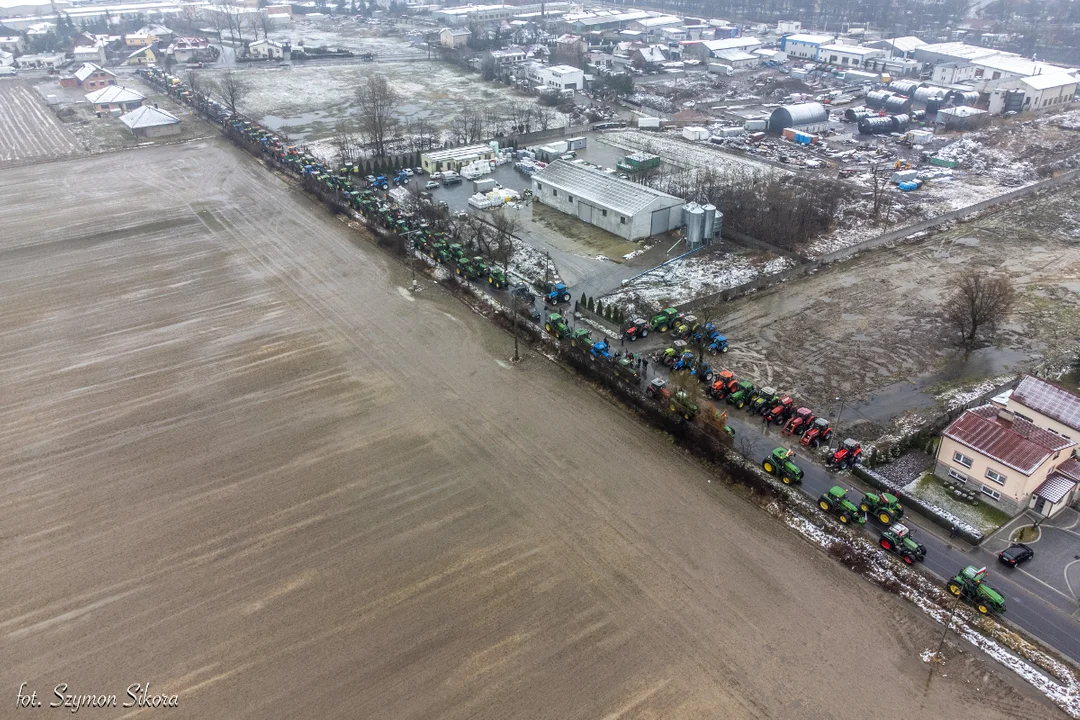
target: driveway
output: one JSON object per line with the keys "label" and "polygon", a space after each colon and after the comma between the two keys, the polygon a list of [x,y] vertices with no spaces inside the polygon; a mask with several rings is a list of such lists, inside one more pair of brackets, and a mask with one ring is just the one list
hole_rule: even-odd
{"label": "driveway", "polygon": [[[1050,588],[1074,602],[1080,601],[1080,513],[1071,508],[1065,508],[1054,518],[1042,521],[1038,528],[1039,534],[1037,539],[1025,542],[1036,552],[1032,559],[1015,569],[1009,570],[999,564],[999,572],[1012,574],[1019,573]],[[1010,545],[1009,537],[1019,528],[1034,525],[1040,517],[1031,512],[1025,512],[1004,526],[990,538],[983,543],[983,547],[994,555]]]}

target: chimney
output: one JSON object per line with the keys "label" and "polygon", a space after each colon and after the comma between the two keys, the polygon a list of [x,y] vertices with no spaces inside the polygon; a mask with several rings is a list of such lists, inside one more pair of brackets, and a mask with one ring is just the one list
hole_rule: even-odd
{"label": "chimney", "polygon": [[1003,409],[999,409],[997,416],[1000,421],[1006,424],[1011,424],[1015,418],[1014,414]]}

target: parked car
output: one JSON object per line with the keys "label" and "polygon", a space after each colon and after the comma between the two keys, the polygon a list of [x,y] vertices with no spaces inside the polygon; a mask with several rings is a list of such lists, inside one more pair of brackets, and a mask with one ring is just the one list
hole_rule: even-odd
{"label": "parked car", "polygon": [[420,176],[425,174],[425,173],[422,167],[415,167],[414,170],[415,175]]}
{"label": "parked car", "polygon": [[432,190],[436,189],[440,187],[439,183],[435,181],[428,181],[424,186],[426,190]]}
{"label": "parked car", "polygon": [[1022,543],[1015,543],[998,554],[999,561],[1010,567],[1015,567],[1033,558],[1034,552],[1031,547]]}
{"label": "parked car", "polygon": [[403,171],[407,177],[413,177],[414,175],[414,171],[410,168],[404,168]]}
{"label": "parked car", "polygon": [[443,177],[443,173],[439,171],[438,171],[431,173],[430,177],[434,180],[439,180]]}

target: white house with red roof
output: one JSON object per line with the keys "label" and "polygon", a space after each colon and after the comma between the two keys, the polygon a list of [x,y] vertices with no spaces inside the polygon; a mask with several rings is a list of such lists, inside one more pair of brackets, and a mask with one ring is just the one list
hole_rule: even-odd
{"label": "white house with red roof", "polygon": [[936,473],[941,477],[961,482],[981,492],[984,500],[1012,514],[1029,508],[1045,516],[1051,516],[1080,499],[1080,462],[1074,455],[1080,435],[1080,396],[1038,378],[1026,375],[1003,401],[967,410],[944,431],[937,456]]}

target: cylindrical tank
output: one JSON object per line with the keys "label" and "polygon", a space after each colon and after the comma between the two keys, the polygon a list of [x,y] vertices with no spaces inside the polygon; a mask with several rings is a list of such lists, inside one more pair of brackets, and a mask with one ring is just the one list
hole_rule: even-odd
{"label": "cylindrical tank", "polygon": [[714,237],[715,217],[716,219],[717,210],[715,206],[710,204],[706,204],[702,208],[704,212],[704,226],[703,235],[707,243]]}
{"label": "cylindrical tank", "polygon": [[887,113],[892,114],[906,113],[910,111],[911,107],[911,99],[905,96],[899,95],[893,95],[885,100],[884,104],[884,108]]}
{"label": "cylindrical tank", "polygon": [[722,211],[716,210],[713,225],[713,237],[717,237],[722,235],[723,215]]}
{"label": "cylindrical tank", "polygon": [[911,96],[921,84],[917,81],[908,79],[899,79],[891,82],[888,86],[889,90],[907,96]]}
{"label": "cylindrical tank", "polygon": [[858,129],[861,134],[869,135],[892,132],[893,126],[893,118],[885,116],[875,116],[863,118],[858,122]]}
{"label": "cylindrical tank", "polygon": [[922,122],[926,120],[927,111],[921,110],[913,110],[909,115],[912,122]]}
{"label": "cylindrical tank", "polygon": [[688,212],[687,233],[686,237],[687,245],[692,248],[700,246],[703,241],[705,221],[705,213],[701,206],[695,203]]}
{"label": "cylindrical tank", "polygon": [[916,89],[911,96],[913,103],[924,104],[934,100],[938,100],[944,97],[946,93],[945,89],[929,86],[923,86]]}
{"label": "cylindrical tank", "polygon": [[865,101],[866,106],[874,109],[878,109],[882,108],[889,97],[892,97],[893,93],[887,90],[881,89],[871,91],[866,94]]}
{"label": "cylindrical tank", "polygon": [[769,131],[775,134],[781,134],[785,128],[799,128],[826,124],[829,118],[828,112],[821,103],[812,102],[785,106],[773,110],[769,123]]}
{"label": "cylindrical tank", "polygon": [[682,226],[688,226],[690,221],[690,210],[698,205],[697,203],[692,202],[682,205]]}
{"label": "cylindrical tank", "polygon": [[953,90],[948,93],[946,97],[948,101],[952,102],[956,106],[973,106],[978,102],[979,94],[977,91],[967,91]]}
{"label": "cylindrical tank", "polygon": [[845,111],[845,118],[850,121],[856,122],[862,118],[871,116],[875,114],[875,112],[869,108],[863,107],[858,108],[850,108]]}
{"label": "cylindrical tank", "polygon": [[906,131],[910,122],[910,116],[906,114],[891,115],[892,125],[892,132],[902,132]]}

